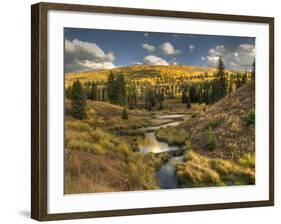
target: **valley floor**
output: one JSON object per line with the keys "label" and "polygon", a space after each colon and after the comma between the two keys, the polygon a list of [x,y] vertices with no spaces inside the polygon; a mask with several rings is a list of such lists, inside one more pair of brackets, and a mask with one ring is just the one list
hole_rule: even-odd
{"label": "valley floor", "polygon": [[254,83],[251,82],[212,106],[192,104],[192,109],[187,109],[185,104],[181,103],[180,97],[165,100],[164,108],[160,111],[149,111],[142,109],[128,110],[128,119],[122,119],[123,107],[104,102],[92,101],[87,101],[87,119],[81,120],[75,119],[68,114],[70,102],[66,101],[65,135],[65,194],[93,192],[101,192],[147,190],[159,189],[159,184],[155,178],[157,171],[172,157],[167,153],[139,153],[139,146],[146,132],[144,127],[153,127],[169,123],[172,119],[156,119],[162,115],[183,114],[190,118],[175,127],[164,127],[155,131],[156,138],[171,145],[177,144],[184,146],[184,153],[182,161],[175,161],[175,175],[180,186],[187,187],[214,186],[250,184],[255,184],[254,125],[249,117],[255,110],[254,91]]}

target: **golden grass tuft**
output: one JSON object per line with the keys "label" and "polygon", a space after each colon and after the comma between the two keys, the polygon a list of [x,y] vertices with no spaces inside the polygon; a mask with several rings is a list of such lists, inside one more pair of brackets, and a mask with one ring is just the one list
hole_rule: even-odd
{"label": "golden grass tuft", "polygon": [[[215,159],[204,156],[192,150],[185,151],[184,160],[184,164],[176,164],[176,174],[178,178],[180,184],[191,187],[206,186],[212,186],[235,185],[246,185],[255,183],[255,172],[254,168],[249,168],[248,163],[244,162],[246,160],[243,160],[236,162],[229,160],[219,159]],[[245,158],[251,158],[248,154]],[[240,162],[243,161],[243,166]]]}
{"label": "golden grass tuft", "polygon": [[101,192],[114,191],[150,190],[155,189],[159,189],[154,177],[155,177],[155,170],[163,164],[162,157],[158,157],[152,154],[148,154],[146,155],[138,153],[131,153],[126,155],[122,152],[109,152],[106,154],[102,154],[98,155],[83,151],[74,151],[70,150],[66,155],[65,170],[65,193],[69,194],[76,193]]}
{"label": "golden grass tuft", "polygon": [[[155,175],[156,169],[160,167],[167,159],[164,155],[158,156],[151,154],[144,155],[136,152],[132,149],[133,141],[137,137],[128,139],[123,136],[121,137],[111,130],[115,123],[119,123],[123,127],[119,130],[125,128],[129,130],[133,130],[133,123],[129,123],[143,118],[132,115],[130,115],[130,122],[122,122],[120,114],[115,111],[110,111],[111,106],[104,103],[101,104],[97,103],[88,108],[99,107],[99,111],[95,109],[98,115],[94,114],[88,118],[82,121],[66,116],[65,123],[65,153],[66,157],[65,164],[65,194],[79,193],[140,190],[151,189],[159,189],[155,179]],[[112,113],[112,119],[107,119],[106,116],[101,116],[103,113],[102,108]],[[136,111],[136,113],[141,115],[143,111]],[[120,109],[117,105],[115,109],[119,110]]]}
{"label": "golden grass tuft", "polygon": [[220,178],[219,174],[213,170],[203,165],[193,161],[191,161],[186,164],[186,165],[179,168],[178,167],[177,175],[179,183],[185,185],[189,186],[192,185],[193,187],[208,186],[220,186],[224,185],[224,184]]}
{"label": "golden grass tuft", "polygon": [[238,160],[238,164],[242,166],[251,168],[255,168],[255,154],[251,153],[246,153]]}
{"label": "golden grass tuft", "polygon": [[90,152],[97,154],[104,154],[107,150],[111,150],[114,146],[114,145],[111,141],[111,137],[110,135],[99,128],[93,129],[89,129],[91,130],[87,132],[85,131],[78,132],[79,128],[72,131],[68,130],[65,135],[65,140],[66,148],[72,150],[80,150]]}
{"label": "golden grass tuft", "polygon": [[224,181],[231,185],[250,184],[254,184],[255,182],[255,171],[248,168],[242,167],[230,161],[228,161],[220,159],[215,159],[210,161],[210,164],[212,168],[218,172]]}
{"label": "golden grass tuft", "polygon": [[160,128],[160,129],[156,131],[155,135],[158,140],[167,142],[167,143],[172,145],[173,144],[184,144],[187,139],[188,139],[188,135],[186,131],[183,129],[179,129],[175,127],[169,127],[165,128]]}

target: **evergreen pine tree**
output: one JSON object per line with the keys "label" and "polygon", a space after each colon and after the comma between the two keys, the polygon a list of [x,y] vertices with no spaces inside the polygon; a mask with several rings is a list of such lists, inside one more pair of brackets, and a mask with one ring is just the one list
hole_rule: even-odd
{"label": "evergreen pine tree", "polygon": [[105,101],[106,101],[106,89],[104,88],[102,88],[101,92],[102,90],[102,99],[100,100]]}
{"label": "evergreen pine tree", "polygon": [[97,100],[100,101],[101,101],[101,91],[99,87],[97,90]]}
{"label": "evergreen pine tree", "polygon": [[245,85],[247,81],[247,72],[246,70],[242,76],[242,85]]}
{"label": "evergreen pine tree", "polygon": [[186,88],[185,88],[182,93],[182,103],[187,103],[187,96],[188,98],[187,93]]}
{"label": "evergreen pine tree", "polygon": [[217,75],[219,82],[218,97],[219,99],[224,97],[227,93],[227,81],[225,73],[225,67],[221,57],[219,57],[217,69]]}
{"label": "evergreen pine tree", "polygon": [[165,96],[163,91],[161,91],[160,96],[160,104],[159,109],[162,110],[163,108],[163,103],[165,99]]}
{"label": "evergreen pine tree", "polygon": [[106,83],[107,87],[107,94],[108,100],[112,103],[116,103],[116,98],[117,98],[116,94],[116,90],[115,79],[114,75],[111,71],[108,77],[107,84]]}
{"label": "evergreen pine tree", "polygon": [[191,107],[191,102],[189,97],[187,95],[186,102],[187,109],[190,109]]}
{"label": "evergreen pine tree", "polygon": [[189,96],[188,96],[190,99],[191,103],[196,103],[197,101],[196,89],[195,85],[191,85],[189,89]]}
{"label": "evergreen pine tree", "polygon": [[72,89],[71,91],[71,86],[67,86],[69,87],[65,88],[65,96],[69,99],[71,99],[71,93]]}
{"label": "evergreen pine tree", "polygon": [[158,110],[162,110],[163,108],[163,104],[165,96],[164,98],[164,92],[160,90],[156,91],[158,92],[154,92],[156,93],[156,97],[157,101],[156,103],[158,103]]}
{"label": "evergreen pine tree", "polygon": [[137,93],[136,86],[133,86],[129,85],[129,86],[126,93],[127,97],[127,103],[130,109],[133,109],[137,104]]}
{"label": "evergreen pine tree", "polygon": [[71,112],[72,116],[78,119],[82,119],[86,118],[86,97],[84,92],[83,87],[80,81],[79,80],[75,80],[73,84],[71,90]]}
{"label": "evergreen pine tree", "polygon": [[217,76],[220,78],[224,76],[225,74],[225,67],[221,57],[221,55],[218,60],[217,71]]}
{"label": "evergreen pine tree", "polygon": [[240,88],[242,85],[242,81],[241,74],[239,73],[237,73],[235,82],[235,86],[236,90]]}
{"label": "evergreen pine tree", "polygon": [[145,94],[145,107],[147,110],[151,110],[155,107],[157,103],[157,99],[155,91],[156,90],[148,89]]}
{"label": "evergreen pine tree", "polygon": [[126,108],[124,108],[122,112],[122,119],[123,119],[127,120],[128,118],[128,113]]}
{"label": "evergreen pine tree", "polygon": [[203,103],[203,90],[200,84],[199,86],[198,84],[197,88],[197,92],[198,102],[199,104]]}
{"label": "evergreen pine tree", "polygon": [[126,103],[126,92],[125,79],[123,74],[118,74],[116,80],[116,85],[115,85],[116,87],[117,99],[116,103],[121,105],[125,105]]}
{"label": "evergreen pine tree", "polygon": [[218,79],[215,79],[211,81],[211,85],[210,90],[211,88],[210,97],[210,103],[212,104],[219,100],[220,98],[221,92],[220,87],[220,83]]}
{"label": "evergreen pine tree", "polygon": [[91,85],[90,90],[88,97],[88,99],[93,100],[97,100],[97,86],[94,81],[93,83],[92,81]]}
{"label": "evergreen pine tree", "polygon": [[204,82],[202,86],[202,102],[206,104],[209,104],[209,92],[210,86],[209,82]]}
{"label": "evergreen pine tree", "polygon": [[231,76],[229,82],[228,88],[228,92],[229,94],[233,92],[233,76]]}
{"label": "evergreen pine tree", "polygon": [[252,72],[251,70],[252,79],[255,79],[255,70],[256,70],[255,66],[256,68],[255,63],[255,59],[252,65]]}

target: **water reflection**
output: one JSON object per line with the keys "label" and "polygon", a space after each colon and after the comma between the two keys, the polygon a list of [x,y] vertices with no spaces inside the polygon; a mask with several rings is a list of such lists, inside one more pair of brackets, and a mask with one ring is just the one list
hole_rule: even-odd
{"label": "water reflection", "polygon": [[186,115],[180,114],[174,114],[172,115],[157,115],[156,118],[159,119],[166,119],[181,118],[186,117]]}
{"label": "water reflection", "polygon": [[[140,129],[145,132],[144,137],[140,143],[139,141],[139,151],[142,153],[147,153],[151,152],[154,153],[158,153],[182,149],[183,146],[179,145],[175,146],[169,145],[165,142],[158,141],[155,135],[155,131],[160,128],[165,127],[175,127],[181,123],[190,117],[186,115],[174,114],[176,115],[161,115],[155,116],[155,120],[166,120],[170,118],[171,122],[157,126],[142,128]],[[156,179],[161,190],[162,189],[169,189],[178,188],[177,179],[175,173],[175,162],[182,162],[183,158],[182,156],[178,157],[172,157],[167,163],[163,164],[159,170],[156,174]]]}
{"label": "water reflection", "polygon": [[154,132],[146,132],[144,138],[142,142],[140,142],[139,147],[140,152],[144,153],[148,153],[151,152],[156,153],[168,151],[175,150],[179,149],[179,146],[169,146],[167,143],[163,142],[157,140]]}
{"label": "water reflection", "polygon": [[160,189],[172,189],[177,188],[179,187],[177,181],[177,179],[175,173],[175,163],[178,162],[182,162],[183,160],[183,156],[179,156],[181,157],[174,157],[171,159],[165,164],[164,164],[156,174],[156,178]]}

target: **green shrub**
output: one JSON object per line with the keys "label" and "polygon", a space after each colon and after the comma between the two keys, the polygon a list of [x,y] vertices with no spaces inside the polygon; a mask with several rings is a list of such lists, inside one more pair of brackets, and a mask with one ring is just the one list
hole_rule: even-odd
{"label": "green shrub", "polygon": [[238,164],[244,167],[255,168],[255,155],[251,153],[246,153],[238,160]]}
{"label": "green shrub", "polygon": [[223,123],[223,120],[221,119],[217,119],[215,120],[209,121],[207,125],[206,124],[206,129],[212,128],[213,129],[217,128],[219,126]]}
{"label": "green shrub", "polygon": [[248,127],[255,124],[255,112],[254,111],[250,111],[246,116],[245,120],[246,122],[246,124]]}
{"label": "green shrub", "polygon": [[128,113],[126,108],[124,108],[122,112],[122,119],[127,120],[128,118]]}
{"label": "green shrub", "polygon": [[132,151],[128,144],[124,143],[122,143],[118,145],[117,150],[119,152],[120,152],[125,155],[129,155]]}
{"label": "green shrub", "polygon": [[210,127],[207,134],[207,148],[208,150],[212,150],[216,149],[217,145],[218,146],[215,134],[212,129],[211,127]]}
{"label": "green shrub", "polygon": [[185,152],[193,150],[192,149],[192,145],[190,141],[185,141]]}
{"label": "green shrub", "polygon": [[191,118],[196,118],[197,116],[197,114],[196,113],[192,113]]}

